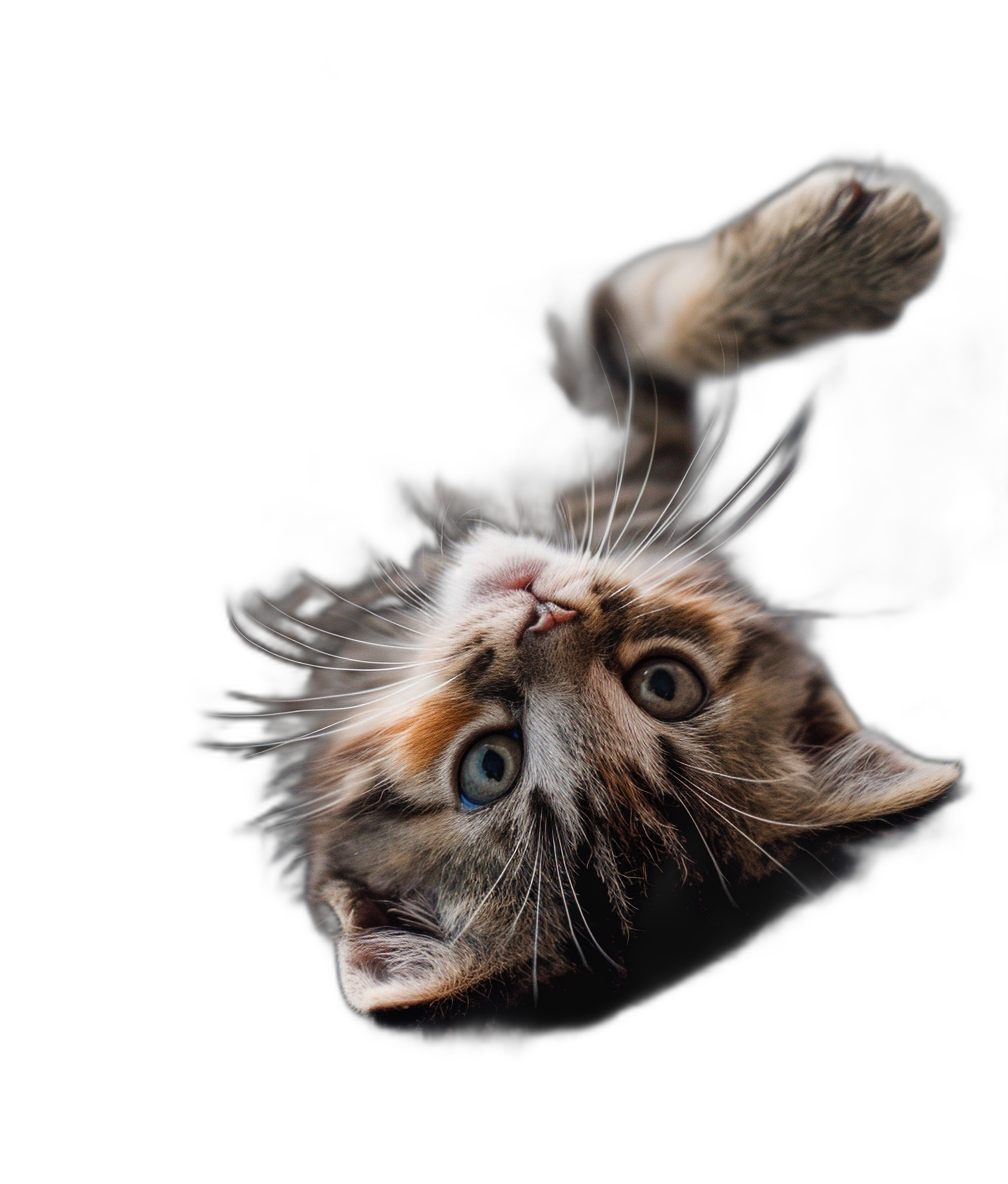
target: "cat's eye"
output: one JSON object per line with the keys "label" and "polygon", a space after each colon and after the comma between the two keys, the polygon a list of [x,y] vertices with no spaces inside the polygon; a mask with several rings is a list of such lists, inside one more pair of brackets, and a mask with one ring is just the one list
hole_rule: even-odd
{"label": "cat's eye", "polygon": [[704,703],[706,696],[705,686],[695,672],[683,662],[671,657],[656,657],[641,662],[625,677],[624,686],[635,703],[649,714],[662,721],[678,721],[693,715]]}
{"label": "cat's eye", "polygon": [[523,750],[518,730],[493,732],[485,735],[472,744],[463,757],[459,771],[459,792],[463,809],[472,810],[488,805],[504,796],[516,784],[523,762]]}

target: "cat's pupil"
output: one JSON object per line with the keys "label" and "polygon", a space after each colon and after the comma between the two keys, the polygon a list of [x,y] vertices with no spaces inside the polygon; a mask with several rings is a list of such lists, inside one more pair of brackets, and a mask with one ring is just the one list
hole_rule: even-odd
{"label": "cat's pupil", "polygon": [[499,752],[489,748],[485,753],[482,759],[481,766],[483,773],[492,780],[498,782],[503,778],[506,766],[505,761]]}
{"label": "cat's pupil", "polygon": [[670,700],[674,698],[676,688],[674,679],[667,669],[659,668],[652,673],[648,681],[649,690],[663,700]]}

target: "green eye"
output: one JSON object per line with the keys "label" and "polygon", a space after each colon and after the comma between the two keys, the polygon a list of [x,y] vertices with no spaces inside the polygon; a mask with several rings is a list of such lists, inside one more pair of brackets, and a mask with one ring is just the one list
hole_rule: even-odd
{"label": "green eye", "polygon": [[679,721],[692,715],[705,703],[706,689],[694,671],[678,659],[660,657],[646,660],[633,669],[624,681],[625,689],[636,704],[653,717],[665,721]]}
{"label": "green eye", "polygon": [[505,795],[516,784],[523,762],[523,751],[519,731],[514,730],[506,732],[495,732],[482,737],[470,747],[463,758],[459,773],[459,790],[461,803],[464,809],[473,810],[492,803]]}

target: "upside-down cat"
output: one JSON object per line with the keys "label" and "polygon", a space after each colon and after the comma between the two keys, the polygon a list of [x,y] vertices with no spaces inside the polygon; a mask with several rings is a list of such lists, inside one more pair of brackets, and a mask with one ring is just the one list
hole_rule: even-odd
{"label": "upside-down cat", "polygon": [[578,337],[556,328],[559,382],[576,406],[617,417],[625,433],[617,470],[590,489],[567,490],[535,529],[442,510],[433,516],[436,536],[410,563],[338,591],[307,575],[282,598],[251,598],[232,621],[251,643],[310,672],[301,697],[259,699],[269,734],[246,749],[278,754],[281,804],[270,817],[305,861],[307,900],[318,923],[335,941],[341,986],[351,1006],[363,1012],[431,1005],[437,1010],[489,995],[513,1003],[577,970],[620,964],[655,867],[674,868],[684,888],[714,874],[726,889],[786,870],[802,839],[934,800],[956,780],[959,766],[921,759],[860,725],[818,660],[806,649],[794,617],[770,610],[728,573],[718,551],[783,485],[795,465],[807,416],[801,415],[734,493],[700,521],[692,498],[724,439],[729,406],[698,425],[693,390],[698,381],[838,334],[887,326],[934,275],[943,253],[940,200],[913,176],[870,166],[825,165],[703,240],[656,250],[618,269],[596,289]]}

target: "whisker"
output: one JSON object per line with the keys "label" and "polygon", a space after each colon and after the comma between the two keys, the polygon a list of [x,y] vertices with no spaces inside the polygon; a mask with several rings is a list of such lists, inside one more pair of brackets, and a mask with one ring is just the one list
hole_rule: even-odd
{"label": "whisker", "polygon": [[[392,688],[388,694],[359,703],[329,707],[307,708],[298,708],[290,710],[267,712],[225,712],[207,713],[210,718],[229,720],[253,720],[266,718],[317,713],[353,712],[365,707],[369,708],[376,703],[392,698],[405,687],[429,676],[421,675],[397,684],[389,684]],[[351,692],[352,695],[359,695],[364,692]]]}
{"label": "whisker", "polygon": [[491,896],[503,879],[505,874],[518,853],[520,846],[523,856],[531,841],[531,835],[527,835],[523,846],[519,840],[504,867],[491,887],[480,901],[460,931],[450,940],[453,945],[468,929]]}
{"label": "whisker", "polygon": [[[627,416],[620,458],[617,469],[614,491],[608,517],[595,557],[600,558],[609,538],[625,471],[628,451],[634,399],[634,379],[632,370],[622,337],[614,318],[612,318],[626,358],[628,373],[628,391]],[[619,413],[609,380],[603,368],[603,373],[616,412],[617,426],[620,427]]]}
{"label": "whisker", "polygon": [[417,635],[424,636],[421,631],[409,627],[402,623],[383,616],[367,607],[349,599],[336,591],[317,577],[306,571],[298,573],[304,578],[315,584],[334,598],[352,607],[364,612],[389,625]]}
{"label": "whisker", "polygon": [[517,912],[508,936],[508,940],[512,939],[516,931],[518,923],[531,895],[532,888],[535,882],[536,871],[541,851],[541,847],[537,839],[536,857],[534,863],[528,889],[521,905]]}
{"label": "whisker", "polygon": [[595,465],[591,449],[586,440],[584,446],[585,458],[587,466],[587,478],[582,482],[583,504],[583,519],[579,550],[579,554],[583,557],[587,556],[591,547],[594,529],[595,483],[594,477]]}
{"label": "whisker", "polygon": [[291,703],[303,703],[370,695],[382,690],[410,685],[430,676],[430,672],[426,672],[392,683],[384,683],[349,691],[322,695],[301,697],[280,697],[260,696],[243,692],[229,691],[229,697],[244,701],[258,703],[263,705]]}
{"label": "whisker", "polygon": [[[208,742],[206,746],[218,749],[241,749],[252,750],[247,755],[257,757],[294,743],[299,743],[323,736],[332,735],[351,727],[356,727],[380,714],[372,712],[353,719],[342,721],[296,736],[286,737],[274,742],[257,744],[243,743]],[[461,671],[434,687],[427,693],[432,694],[461,676]],[[421,695],[417,694],[406,700],[405,706],[420,699]],[[372,707],[372,702],[363,706]]]}
{"label": "whisker", "polygon": [[400,644],[375,641],[348,636],[325,629],[318,625],[304,620],[287,612],[260,593],[254,593],[260,600],[272,609],[292,621],[306,628],[318,633],[357,644],[374,646],[384,648],[391,648],[407,650],[423,650],[423,646],[416,644]]}
{"label": "whisker", "polygon": [[659,409],[657,388],[652,374],[652,387],[654,398],[654,424],[652,444],[648,464],[636,499],[628,517],[615,541],[610,548],[610,552],[616,550],[632,522],[648,484],[655,456],[658,434]]}
{"label": "whisker", "polygon": [[[717,458],[726,439],[731,412],[725,414],[722,428],[709,453],[680,502],[675,506],[676,499],[693,463],[700,455],[699,451],[695,453],[675,492],[658,519],[643,538],[628,555],[621,565],[619,570],[623,570],[672,528],[677,519],[686,511],[697,492],[702,486],[707,473]],[[713,416],[707,433],[708,435],[717,419]]]}
{"label": "whisker", "polygon": [[[227,618],[231,623],[231,627],[243,641],[279,662],[286,662],[313,670],[341,670],[348,674],[385,674],[392,670],[411,670],[416,663],[398,664],[390,662],[373,667],[342,667],[333,664],[323,665],[318,662],[305,662],[300,658],[294,658],[270,649],[239,629],[229,603],[227,607]],[[255,617],[251,617],[259,625],[294,645],[300,644],[277,630],[265,625]],[[325,657],[336,657],[332,654],[327,655],[325,650],[317,650],[311,645],[303,645],[304,649],[311,650]],[[346,660],[364,662],[364,658]],[[242,610],[248,617],[248,611]]]}
{"label": "whisker", "polygon": [[396,573],[401,583],[423,601],[431,605],[435,605],[435,600],[428,591],[411,576],[409,570],[402,565],[393,560],[386,560],[386,565]]}
{"label": "whisker", "polygon": [[535,916],[532,962],[533,1005],[537,1007],[538,997],[538,951],[541,897],[542,887],[542,862],[539,864],[538,881]]}
{"label": "whisker", "polygon": [[556,835],[554,831],[551,835],[554,854],[554,866],[557,876],[557,885],[559,889],[570,933],[581,962],[585,969],[589,969],[589,965],[576,935],[567,903],[566,892],[560,878],[560,871],[557,847]]}
{"label": "whisker", "polygon": [[[788,868],[780,861],[773,856],[759,843],[714,807],[707,802],[706,806],[729,826],[755,847],[772,863],[787,875],[804,892],[810,896],[814,895],[810,889]],[[683,783],[695,793],[697,788],[689,783]]]}
{"label": "whisker", "polygon": [[381,561],[376,558],[374,562],[387,588],[391,590],[393,594],[400,598],[414,610],[431,619],[432,615],[428,606],[424,601],[418,598],[412,590],[398,582],[386,568]]}
{"label": "whisker", "polygon": [[691,821],[712,862],[722,888],[727,898],[733,907],[738,908],[737,903],[732,896],[726,879],[720,866],[701,828],[681,795],[677,790],[673,789],[675,796]]}
{"label": "whisker", "polygon": [[[733,415],[737,396],[737,385],[731,389],[729,401],[724,405],[724,411],[719,407],[712,415],[700,444],[693,454],[674,492],[651,527],[628,554],[617,568],[617,573],[623,570],[655,540],[668,530],[682,512],[687,508],[724,444]],[[702,464],[685,496],[670,517],[666,517],[675,504],[694,465],[703,454],[705,445],[720,417],[722,425],[706,459]]]}
{"label": "whisker", "polygon": [[[808,422],[811,411],[811,403],[806,403],[793,422],[741,484],[704,520],[696,526],[674,547],[642,572],[641,577],[665,562],[674,554],[704,531],[725,512],[760,474],[782,448],[792,448],[799,442]],[[733,537],[750,519],[746,519],[729,537]],[[793,470],[793,463],[787,471],[787,477]],[[719,542],[714,549],[722,545],[727,538]]]}
{"label": "whisker", "polygon": [[693,784],[692,788],[712,800],[717,802],[736,813],[745,817],[771,825],[804,830],[817,829],[822,829],[821,824],[817,826],[811,823],[794,823],[771,819],[750,813],[730,803],[724,801],[699,785]]}
{"label": "whisker", "polygon": [[774,778],[753,778],[728,774],[719,770],[713,769],[692,764],[676,757],[677,762],[685,767],[708,774],[736,781],[758,784],[775,784],[795,780],[800,774],[793,773]]}
{"label": "whisker", "polygon": [[566,877],[576,906],[587,933],[596,948],[606,961],[618,971],[622,972],[624,968],[607,954],[595,937],[588,923],[582,908],[573,883],[567,863],[562,844],[559,849]]}

